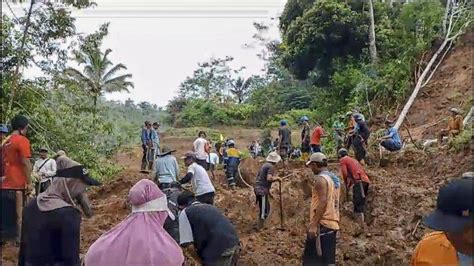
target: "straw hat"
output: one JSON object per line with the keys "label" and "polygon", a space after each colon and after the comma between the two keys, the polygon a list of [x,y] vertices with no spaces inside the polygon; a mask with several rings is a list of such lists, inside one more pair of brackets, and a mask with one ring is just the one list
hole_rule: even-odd
{"label": "straw hat", "polygon": [[281,160],[281,156],[279,155],[275,152],[271,152],[267,157],[266,160],[267,162],[276,163],[280,162]]}

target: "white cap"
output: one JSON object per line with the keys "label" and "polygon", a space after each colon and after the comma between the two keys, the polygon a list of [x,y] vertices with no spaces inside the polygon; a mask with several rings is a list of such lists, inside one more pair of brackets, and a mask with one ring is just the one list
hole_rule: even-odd
{"label": "white cap", "polygon": [[327,158],[323,153],[317,152],[318,153],[313,153],[310,158],[310,159],[306,164],[307,166],[311,164],[313,162],[317,162],[321,163],[327,160]]}

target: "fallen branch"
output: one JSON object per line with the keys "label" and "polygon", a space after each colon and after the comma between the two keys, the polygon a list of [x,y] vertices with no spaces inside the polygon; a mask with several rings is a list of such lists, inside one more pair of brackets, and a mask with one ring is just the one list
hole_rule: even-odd
{"label": "fallen branch", "polygon": [[420,219],[419,219],[415,226],[414,230],[412,231],[411,235],[414,236],[422,220]]}

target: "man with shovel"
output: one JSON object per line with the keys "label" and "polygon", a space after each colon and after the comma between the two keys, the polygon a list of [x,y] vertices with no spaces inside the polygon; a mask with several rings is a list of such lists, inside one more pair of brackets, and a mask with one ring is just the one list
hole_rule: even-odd
{"label": "man with shovel", "polygon": [[258,173],[254,190],[256,196],[256,200],[259,207],[259,215],[257,219],[257,229],[259,230],[263,228],[265,219],[269,217],[268,216],[270,211],[270,205],[269,198],[270,190],[272,183],[276,181],[282,180],[276,176],[276,166],[282,159],[280,155],[276,152],[271,152],[266,159],[266,163],[264,163]]}
{"label": "man with shovel", "polygon": [[329,172],[327,168],[328,164],[327,157],[323,154],[318,152],[311,154],[310,161],[305,164],[312,169],[314,176],[310,177],[309,182],[311,186],[312,196],[310,210],[310,221],[303,257],[303,265],[335,265],[336,261],[336,235],[339,230],[339,223],[340,219],[339,208],[340,182],[338,177],[333,173]]}
{"label": "man with shovel", "polygon": [[369,178],[361,164],[356,160],[348,156],[348,152],[346,148],[341,148],[338,152],[341,174],[342,177],[346,186],[346,192],[352,187],[353,195],[353,199],[354,211],[357,221],[362,225],[365,223],[365,219],[364,215],[366,198],[370,182]]}

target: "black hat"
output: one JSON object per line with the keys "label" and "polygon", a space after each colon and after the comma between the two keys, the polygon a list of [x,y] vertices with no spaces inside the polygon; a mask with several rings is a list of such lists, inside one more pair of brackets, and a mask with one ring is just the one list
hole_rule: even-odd
{"label": "black hat", "polygon": [[473,192],[474,188],[474,179],[470,178],[466,179],[461,179],[453,181],[441,188],[438,194],[436,210],[432,212],[429,216],[425,217],[424,221],[427,226],[435,230],[454,233],[462,232],[468,224],[474,221],[474,204],[473,200],[474,194]]}
{"label": "black hat", "polygon": [[48,148],[44,147],[41,147],[39,150],[39,152],[48,152]]}
{"label": "black hat", "polygon": [[68,168],[57,170],[56,175],[56,177],[72,178],[76,178],[80,179],[85,183],[90,186],[100,186],[101,182],[98,181],[89,176],[88,171],[89,170],[81,165],[77,165],[79,166],[75,166]]}

